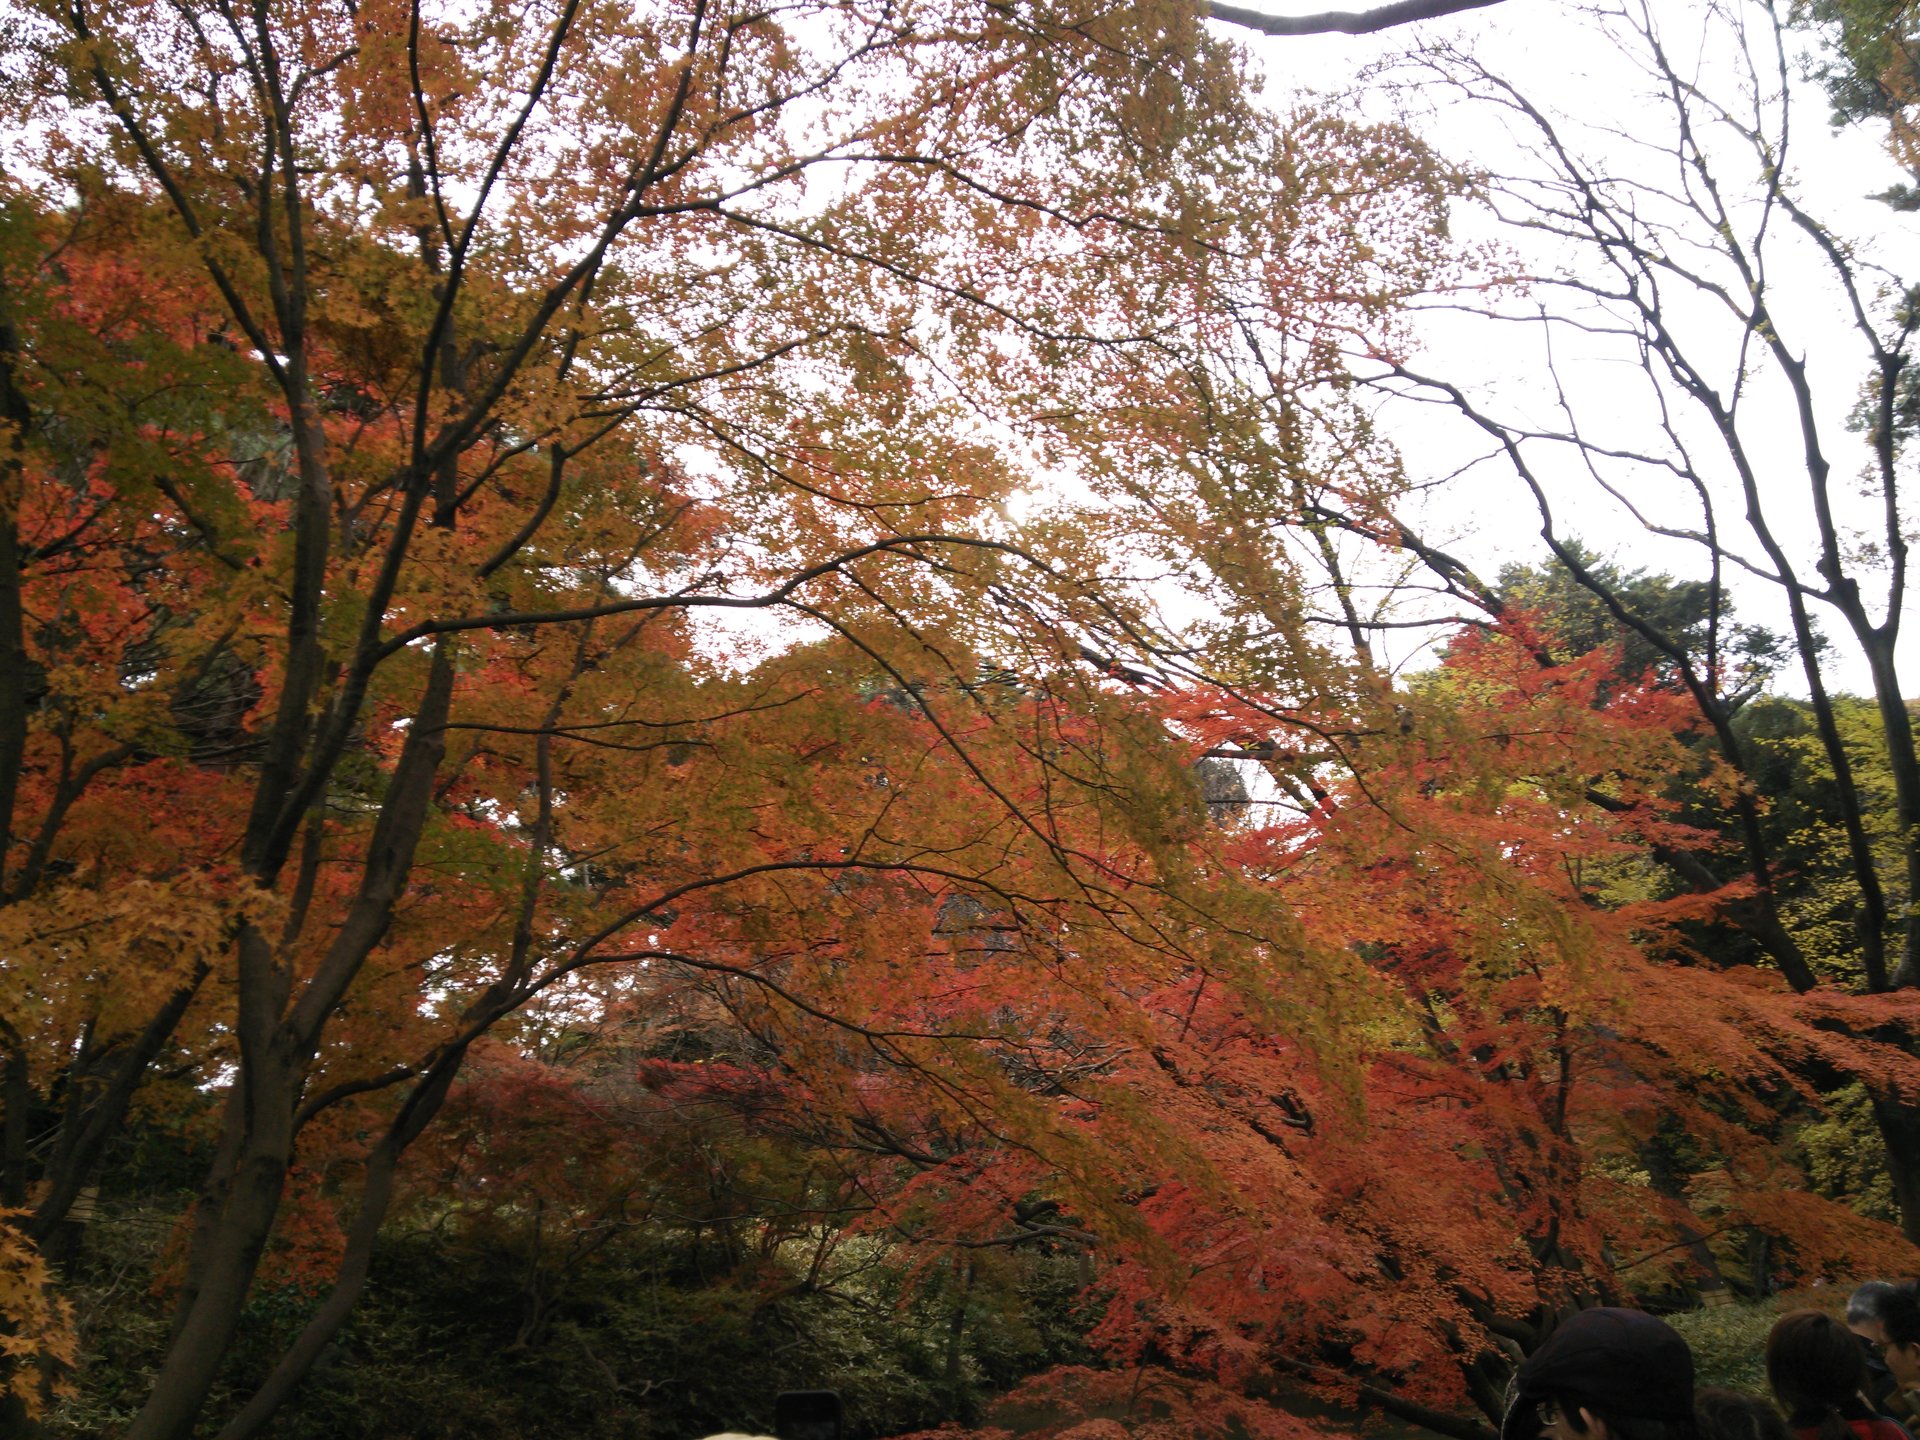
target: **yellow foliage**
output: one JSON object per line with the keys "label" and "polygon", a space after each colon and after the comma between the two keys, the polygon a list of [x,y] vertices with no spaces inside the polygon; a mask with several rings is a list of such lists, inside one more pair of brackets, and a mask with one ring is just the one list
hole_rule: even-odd
{"label": "yellow foliage", "polygon": [[38,1414],[48,1392],[63,1393],[64,1383],[48,1377],[75,1362],[76,1338],[69,1304],[52,1293],[50,1272],[35,1246],[11,1222],[26,1212],[0,1209],[0,1392],[22,1403],[29,1418]]}

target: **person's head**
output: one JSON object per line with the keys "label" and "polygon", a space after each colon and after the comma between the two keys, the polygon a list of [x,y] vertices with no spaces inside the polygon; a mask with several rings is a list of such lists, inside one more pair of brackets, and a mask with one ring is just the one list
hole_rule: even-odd
{"label": "person's head", "polygon": [[1880,1298],[1879,1316],[1884,1335],[1882,1343],[1885,1362],[1902,1390],[1920,1389],[1920,1282],[1910,1280],[1888,1288],[1888,1293]]}
{"label": "person's head", "polygon": [[1893,1293],[1896,1287],[1887,1281],[1869,1281],[1856,1288],[1850,1295],[1845,1313],[1845,1322],[1853,1333],[1876,1345],[1885,1344],[1886,1337],[1881,1311],[1885,1298]]}
{"label": "person's head", "polygon": [[1692,1355],[1684,1339],[1667,1324],[1642,1312],[1611,1307],[1585,1310],[1567,1319],[1520,1367],[1514,1379],[1513,1398],[1502,1423],[1500,1440],[1696,1440]]}
{"label": "person's head", "polygon": [[1852,1435],[1844,1413],[1863,1402],[1858,1398],[1867,1381],[1866,1359],[1857,1337],[1844,1324],[1820,1310],[1798,1309],[1781,1316],[1772,1327],[1765,1346],[1765,1369],[1772,1392],[1797,1427],[1819,1426],[1824,1440],[1847,1440]]}
{"label": "person's head", "polygon": [[1697,1390],[1695,1396],[1695,1419],[1701,1440],[1794,1440],[1775,1405],[1761,1397],[1730,1388],[1706,1387]]}

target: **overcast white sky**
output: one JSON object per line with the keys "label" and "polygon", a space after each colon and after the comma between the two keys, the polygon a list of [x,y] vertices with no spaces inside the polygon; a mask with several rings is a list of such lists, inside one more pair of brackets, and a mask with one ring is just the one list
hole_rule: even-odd
{"label": "overcast white sky", "polygon": [[[1341,92],[1371,67],[1425,39],[1457,42],[1568,120],[1618,132],[1584,138],[1608,164],[1645,171],[1660,160],[1644,146],[1663,132],[1662,109],[1623,60],[1559,0],[1507,0],[1490,8],[1371,36],[1266,37],[1229,25],[1219,29],[1244,43],[1265,72],[1273,103],[1286,106],[1300,89]],[[1796,83],[1789,170],[1807,209],[1905,274],[1913,273],[1915,224],[1868,197],[1902,178],[1871,129],[1832,133],[1825,99],[1810,81]],[[1784,251],[1770,287],[1794,348],[1805,353],[1819,384],[1824,427],[1836,475],[1851,477],[1865,456],[1843,425],[1864,372],[1864,351],[1845,332],[1840,302],[1806,252],[1787,258]],[[1510,328],[1453,320],[1426,326],[1418,368],[1453,379],[1502,416],[1544,419],[1552,414],[1541,354]],[[1479,467],[1426,506],[1426,531],[1490,578],[1504,560],[1538,561],[1545,552],[1533,503],[1502,462]],[[1612,504],[1596,504],[1592,483],[1563,471],[1556,501],[1563,531],[1629,565],[1686,574],[1703,573],[1697,550],[1648,538]],[[1576,354],[1563,347],[1555,356],[1592,412],[1620,438],[1651,436],[1657,419],[1631,352]],[[1417,94],[1416,128],[1443,152],[1478,166],[1507,171],[1519,163],[1513,140],[1488,107],[1447,101],[1429,88]],[[1425,408],[1398,401],[1383,410],[1417,476],[1444,474],[1487,446],[1484,438]],[[1705,86],[1724,76],[1725,40],[1706,39],[1705,6],[1692,0],[1657,0],[1661,26],[1674,52],[1690,51]],[[1784,499],[1806,489],[1796,432],[1766,424],[1787,414],[1783,391],[1749,410],[1762,454],[1779,462],[1766,487]],[[1735,589],[1744,617],[1771,622],[1776,606],[1762,585]],[[1379,89],[1363,90],[1357,103],[1385,115],[1395,102]],[[1492,234],[1479,214],[1461,211],[1462,233]],[[1841,688],[1862,689],[1864,670],[1842,666]],[[1273,13],[1310,13],[1327,5],[1274,3]],[[1808,538],[1809,525],[1789,519],[1785,529],[1797,540]],[[1778,688],[1799,693],[1803,682],[1788,674]]]}

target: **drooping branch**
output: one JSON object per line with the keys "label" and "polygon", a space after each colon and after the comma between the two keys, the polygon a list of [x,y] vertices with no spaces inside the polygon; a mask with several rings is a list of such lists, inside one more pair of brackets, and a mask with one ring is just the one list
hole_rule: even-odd
{"label": "drooping branch", "polygon": [[1209,17],[1275,36],[1296,36],[1327,33],[1366,34],[1498,4],[1502,0],[1402,0],[1368,11],[1333,11],[1301,16],[1276,16],[1215,0],[1208,7]]}
{"label": "drooping branch", "polygon": [[[1451,1440],[1494,1440],[1494,1431],[1486,1424],[1455,1413],[1424,1405],[1383,1387],[1362,1383],[1357,1384],[1342,1373],[1338,1378],[1340,1383],[1355,1390],[1362,1403]],[[1324,1383],[1337,1375],[1332,1368],[1277,1355],[1268,1362],[1276,1369],[1302,1379]]]}

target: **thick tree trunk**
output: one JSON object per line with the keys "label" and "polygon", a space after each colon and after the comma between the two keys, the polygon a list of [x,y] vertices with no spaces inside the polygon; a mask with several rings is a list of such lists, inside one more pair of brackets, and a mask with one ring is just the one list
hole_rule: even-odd
{"label": "thick tree trunk", "polygon": [[0,1205],[15,1207],[24,1206],[28,1193],[27,1154],[29,1135],[29,1117],[34,1101],[26,1055],[18,1037],[7,1027],[4,1054],[0,1059]]}
{"label": "thick tree trunk", "polygon": [[[295,998],[290,961],[255,926],[244,926],[237,941],[239,1071],[222,1141],[205,1190],[172,1338],[149,1398],[127,1433],[127,1440],[187,1440],[236,1330],[275,1218],[298,1134],[304,1086],[326,1022],[388,927],[396,900],[404,892],[442,755],[454,676],[451,642],[436,647],[424,691],[367,846],[360,889],[311,977]],[[361,1252],[348,1254],[346,1282],[322,1310],[336,1330],[359,1293],[371,1231]],[[283,1383],[277,1370],[257,1423],[263,1423],[324,1346],[296,1341],[293,1377]],[[377,1230],[392,1173],[370,1170],[366,1223]],[[424,1084],[396,1126],[417,1113],[423,1126],[451,1078],[450,1069],[433,1092]],[[418,1132],[401,1130],[400,1149]],[[432,1092],[433,1104],[422,1112],[419,1101]]]}
{"label": "thick tree trunk", "polygon": [[1898,676],[1890,636],[1877,632],[1869,654],[1876,701],[1889,768],[1894,785],[1902,855],[1902,876],[1906,890],[1900,952],[1889,982],[1894,989],[1920,984],[1920,902],[1920,757],[1916,753],[1912,719]]}
{"label": "thick tree trunk", "polygon": [[334,1287],[254,1396],[220,1432],[216,1440],[250,1440],[262,1430],[302,1382],[348,1318],[364,1290],[378,1233],[390,1205],[398,1164],[404,1152],[438,1112],[463,1061],[466,1047],[460,1044],[443,1055],[417,1087],[369,1157],[359,1211],[350,1227]]}
{"label": "thick tree trunk", "polygon": [[12,323],[0,315],[0,523],[0,525],[0,903],[4,900],[14,835],[15,814],[32,702],[33,677],[25,644],[22,587],[22,557],[16,526],[23,484],[22,457],[24,431],[32,416],[16,383],[14,364],[19,339]]}
{"label": "thick tree trunk", "polygon": [[[1906,892],[1901,923],[1901,946],[1897,962],[1874,989],[1901,988],[1915,984],[1920,938],[1920,834],[1920,759],[1916,755],[1911,716],[1901,690],[1892,646],[1893,630],[1876,631],[1862,614],[1853,618],[1857,637],[1869,658],[1883,742],[1894,786]],[[1886,1151],[1888,1167],[1903,1230],[1907,1237],[1920,1243],[1920,1114],[1897,1096],[1873,1093],[1871,1106]],[[1869,947],[1877,943],[1880,936],[1865,937]]]}
{"label": "thick tree trunk", "polygon": [[1889,1174],[1900,1213],[1902,1230],[1910,1240],[1920,1243],[1920,1111],[1898,1096],[1872,1094],[1872,1106],[1875,1119],[1886,1148]]}
{"label": "thick tree trunk", "polygon": [[245,1138],[220,1214],[211,1225],[189,1306],[178,1318],[176,1332],[146,1402],[127,1432],[127,1440],[187,1440],[236,1330],[265,1244],[272,1230],[292,1153],[295,1111],[299,1100],[299,1071],[291,1056],[279,1054],[249,1066],[240,1083],[246,1085]]}
{"label": "thick tree trunk", "polygon": [[175,1309],[168,1342],[173,1344],[195,1304],[201,1275],[208,1269],[207,1257],[216,1239],[246,1133],[241,1092],[237,1087],[230,1089],[223,1108],[220,1137],[194,1205],[192,1229],[181,1288],[175,1300]]}

